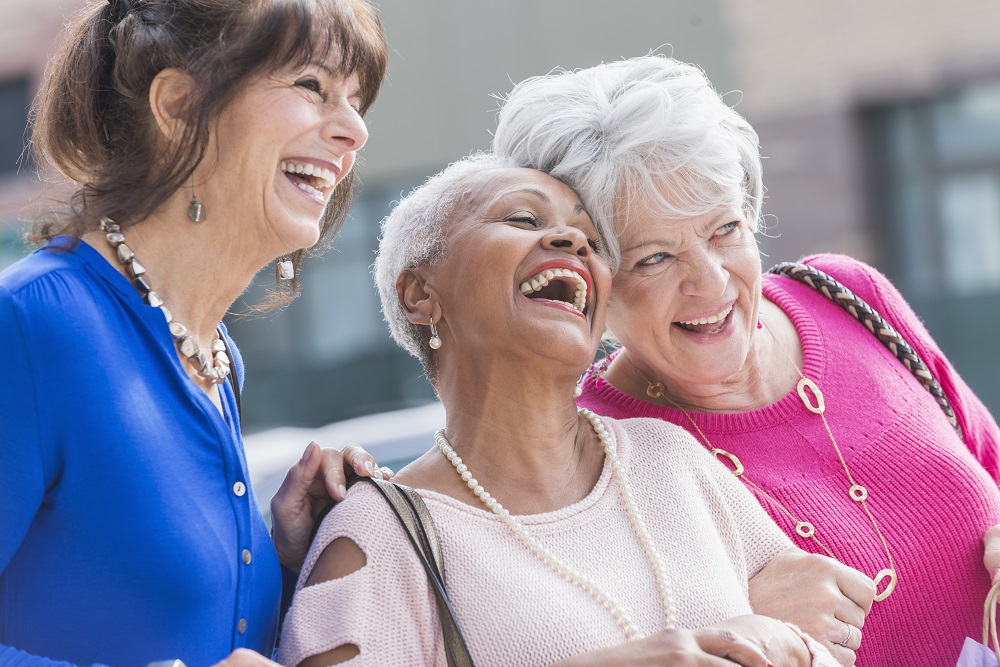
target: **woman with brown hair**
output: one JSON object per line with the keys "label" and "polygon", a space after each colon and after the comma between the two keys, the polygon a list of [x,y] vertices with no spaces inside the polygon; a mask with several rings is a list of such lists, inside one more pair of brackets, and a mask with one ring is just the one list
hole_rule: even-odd
{"label": "woman with brown hair", "polygon": [[376,12],[365,0],[116,0],[89,4],[71,26],[48,71],[39,94],[33,139],[38,158],[77,186],[66,212],[38,224],[33,239],[46,245],[0,274],[0,347],[5,351],[0,417],[0,664],[49,664],[50,660],[132,666],[176,657],[194,666],[230,659],[240,664],[260,661],[273,650],[281,589],[281,566],[294,573],[300,569],[314,514],[327,497],[343,497],[344,465],[371,475],[373,461],[358,449],[342,453],[309,445],[272,502],[273,544],[249,484],[240,431],[238,392],[244,369],[220,319],[258,271],[277,258],[278,302],[298,292],[294,271],[305,255],[335,234],[350,202],[354,158],[368,136],[362,117],[375,99],[386,69],[387,49]]}

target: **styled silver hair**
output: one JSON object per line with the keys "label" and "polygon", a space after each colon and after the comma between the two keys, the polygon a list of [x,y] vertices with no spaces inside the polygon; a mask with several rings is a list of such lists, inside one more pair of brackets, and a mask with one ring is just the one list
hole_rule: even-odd
{"label": "styled silver hair", "polygon": [[411,324],[399,301],[396,289],[396,281],[404,269],[435,264],[445,253],[444,228],[464,199],[466,192],[461,186],[471,177],[486,171],[519,167],[512,159],[487,153],[481,153],[464,158],[450,165],[402,198],[382,222],[379,249],[373,268],[373,275],[380,299],[384,317],[396,342],[421,362],[431,382],[435,382],[433,361],[427,343],[429,339],[429,328]]}
{"label": "styled silver hair", "polygon": [[526,79],[517,85],[503,103],[493,143],[495,153],[513,158],[519,165],[545,171],[576,190],[601,235],[611,268],[618,269],[621,248],[617,238],[637,206],[670,219],[702,215],[721,205],[739,205],[754,232],[759,226],[763,189],[758,137],[748,122],[724,102],[700,68],[660,55],[652,55]]}

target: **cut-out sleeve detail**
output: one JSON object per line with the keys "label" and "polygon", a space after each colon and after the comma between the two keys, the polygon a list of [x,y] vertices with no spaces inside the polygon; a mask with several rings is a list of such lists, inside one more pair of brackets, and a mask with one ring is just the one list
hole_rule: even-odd
{"label": "cut-out sleeve detail", "polygon": [[[341,664],[347,667],[393,664],[435,665],[444,663],[443,643],[433,595],[420,562],[391,509],[375,489],[366,485],[357,485],[350,491],[346,500],[335,507],[326,517],[306,558],[282,632],[279,662],[293,667],[307,658],[347,644],[354,644],[360,651],[359,655]],[[367,560],[363,566],[340,577],[305,585],[327,547],[339,538],[347,538],[360,548]]]}

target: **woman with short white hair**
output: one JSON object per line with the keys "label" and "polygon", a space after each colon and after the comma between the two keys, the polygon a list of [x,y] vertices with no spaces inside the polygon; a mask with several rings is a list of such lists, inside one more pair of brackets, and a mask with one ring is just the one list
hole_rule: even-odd
{"label": "woman with short white hair", "polygon": [[[663,56],[648,56],[525,80],[514,88],[500,112],[493,149],[524,166],[543,170],[575,188],[600,231],[615,273],[607,326],[623,348],[592,368],[583,381],[579,404],[611,418],[651,417],[684,427],[738,476],[798,545],[816,555],[786,554],[751,580],[750,597],[755,611],[791,621],[825,642],[843,664],[935,666],[954,663],[965,637],[980,633],[983,600],[1000,568],[1000,530],[989,532],[984,570],[982,538],[1000,519],[1000,430],[989,412],[960,378],[896,288],[873,268],[848,257],[818,254],[782,271],[822,286],[859,313],[899,351],[905,343],[926,365],[919,380],[866,328],[825,295],[788,277],[762,273],[755,234],[760,226],[763,187],[757,133],[715,91],[700,69]],[[865,311],[858,296],[886,318],[902,341]]]}
{"label": "woman with short white hair", "polygon": [[[395,477],[415,489],[428,508],[440,540],[447,595],[476,665],[683,665],[756,667],[836,664],[826,650],[785,623],[752,614],[746,592],[747,580],[790,544],[746,491],[680,428],[655,420],[610,421],[574,406],[575,379],[590,364],[603,332],[611,272],[598,249],[597,231],[574,192],[555,179],[535,170],[511,168],[511,161],[483,155],[456,163],[404,198],[385,221],[374,275],[393,337],[421,361],[448,414],[434,447]],[[385,500],[372,485],[356,485],[324,520],[307,558],[282,635],[281,662],[290,665],[444,665],[447,657],[436,603],[418,557]]]}

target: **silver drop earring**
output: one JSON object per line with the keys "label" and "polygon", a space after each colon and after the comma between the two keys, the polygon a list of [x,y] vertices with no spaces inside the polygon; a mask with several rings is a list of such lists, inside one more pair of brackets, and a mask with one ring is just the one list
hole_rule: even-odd
{"label": "silver drop earring", "polygon": [[435,325],[432,316],[430,322],[430,329],[432,335],[428,343],[430,348],[435,350],[440,349],[442,345],[442,341],[438,334],[437,329]]}
{"label": "silver drop earring", "polygon": [[295,271],[293,263],[287,256],[282,256],[277,263],[277,269],[279,280],[292,280],[295,276]]}
{"label": "silver drop earring", "polygon": [[191,189],[191,200],[188,209],[188,216],[191,221],[195,223],[199,223],[205,220],[205,210],[203,204],[197,200],[194,191],[193,183]]}

